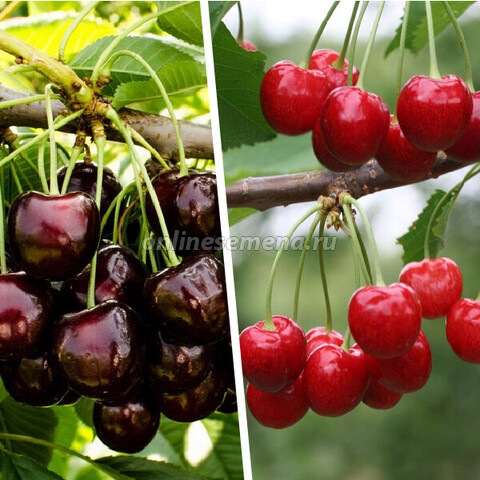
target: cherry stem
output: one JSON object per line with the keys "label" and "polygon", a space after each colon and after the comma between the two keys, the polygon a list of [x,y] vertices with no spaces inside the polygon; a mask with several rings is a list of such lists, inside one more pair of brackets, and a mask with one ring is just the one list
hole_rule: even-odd
{"label": "cherry stem", "polygon": [[318,43],[320,38],[328,23],[335,10],[340,2],[335,0],[330,8],[318,29],[303,60],[300,62],[299,67],[303,68],[308,69],[309,63],[312,55]]}
{"label": "cherry stem", "polygon": [[435,37],[433,21],[432,15],[431,2],[428,0],[425,3],[428,33],[429,52],[430,58],[430,70],[429,75],[431,78],[440,80],[441,76],[439,71],[436,54],[435,41]]}
{"label": "cherry stem", "polygon": [[331,333],[333,329],[333,322],[331,306],[329,294],[328,289],[328,284],[326,274],[325,264],[324,260],[323,243],[324,233],[326,221],[326,217],[323,217],[320,224],[319,231],[319,263],[323,290],[326,308],[326,313],[327,321],[325,330],[327,333]]}
{"label": "cherry stem", "polygon": [[19,193],[19,194],[23,193],[23,188],[19,179],[16,168],[15,167],[14,162],[11,162],[9,165],[11,174],[13,178],[15,185]]}
{"label": "cherry stem", "polygon": [[[149,248],[148,251],[149,256],[153,273],[157,272],[158,270],[157,262],[155,256],[154,251],[153,253],[153,248]],[[150,243],[155,240],[152,232],[149,232],[149,237],[148,235],[149,241]]]}
{"label": "cherry stem", "polygon": [[407,1],[405,5],[403,18],[402,23],[401,33],[399,47],[398,63],[397,70],[396,88],[395,97],[395,106],[393,123],[397,124],[397,106],[398,100],[402,86],[403,67],[405,50],[406,38],[410,8],[410,1]]}
{"label": "cherry stem", "polygon": [[351,247],[353,260],[354,260],[354,286],[355,292],[361,286],[360,271],[360,263],[358,260],[358,253],[357,246],[355,243],[353,236],[349,235],[349,242]]}
{"label": "cherry stem", "polygon": [[72,149],[68,166],[66,170],[62,187],[61,192],[62,195],[66,193],[67,191],[70,180],[72,174],[77,161],[80,155],[83,151],[83,147],[77,146],[75,145]]}
{"label": "cherry stem", "polygon": [[350,348],[351,334],[349,326],[348,325],[344,336],[344,340],[341,346],[341,347],[346,353],[350,353]]}
{"label": "cherry stem", "polygon": [[43,192],[47,194],[49,190],[48,182],[45,171],[44,160],[44,156],[46,145],[48,139],[46,137],[40,144],[39,146],[37,160],[39,177],[42,185]]}
{"label": "cherry stem", "polygon": [[239,19],[239,27],[238,34],[236,40],[238,44],[242,43],[244,39],[244,23],[242,9],[240,1],[237,2],[237,3]]}
{"label": "cherry stem", "polygon": [[309,218],[309,217],[323,208],[323,204],[317,204],[306,212],[292,227],[283,240],[280,248],[277,253],[272,265],[267,288],[265,321],[262,329],[274,331],[277,329],[276,328],[272,320],[272,299],[273,285],[279,261],[287,243],[293,234],[302,223]]}
{"label": "cherry stem", "polygon": [[50,153],[50,195],[58,195],[59,191],[57,173],[57,168],[56,145],[54,131],[55,133],[52,107],[51,102],[51,96],[53,84],[48,84],[45,88],[45,97],[46,111],[49,135]]}
{"label": "cherry stem", "polygon": [[465,80],[471,92],[475,92],[475,88],[474,88],[472,71],[470,59],[466,43],[465,38],[461,29],[459,23],[452,10],[448,2],[442,1],[444,7],[446,12],[449,17],[455,31],[463,54],[465,66],[466,75]]}
{"label": "cherry stem", "polygon": [[379,4],[376,16],[374,22],[367,45],[364,55],[357,84],[356,86],[359,88],[363,88],[364,79],[366,74],[368,62],[371,55],[373,45],[382,13],[385,5],[385,1],[379,2]]}
{"label": "cherry stem", "polygon": [[152,156],[157,159],[162,166],[165,170],[169,170],[172,168],[168,164],[156,149],[138,132],[130,126],[127,126],[131,133],[132,139],[141,146],[151,153]]}
{"label": "cherry stem", "polygon": [[5,237],[5,225],[4,204],[3,189],[0,185],[0,266],[2,275],[8,273],[7,268],[6,258]]}
{"label": "cherry stem", "polygon": [[355,20],[359,5],[359,1],[355,1],[347,30],[341,52],[338,59],[333,62],[332,65],[336,70],[343,71],[344,69],[344,62],[347,51]]}
{"label": "cherry stem", "polygon": [[360,10],[359,15],[356,21],[351,43],[350,42],[350,46],[348,55],[349,59],[349,63],[347,83],[348,87],[353,85],[353,69],[355,53],[360,27],[366,10],[368,6],[369,1],[364,1]]}
{"label": "cherry stem", "polygon": [[306,255],[311,243],[311,241],[317,226],[320,221],[321,216],[318,212],[312,224],[305,240],[304,246],[302,250],[297,272],[296,285],[294,299],[294,306],[292,320],[297,321],[298,316],[299,298],[301,282]]}
{"label": "cherry stem", "polygon": [[[36,95],[23,98],[0,102],[0,109],[8,108],[20,105],[33,103],[41,101],[45,101],[46,95],[42,94],[40,95]],[[61,97],[53,93],[50,98],[53,99],[60,99]]]}
{"label": "cherry stem", "polygon": [[86,5],[83,9],[69,26],[62,38],[59,46],[58,53],[58,57],[61,62],[66,63],[65,56],[64,56],[67,43],[73,33],[83,20],[90,12],[100,1],[96,1],[90,3]]}
{"label": "cherry stem", "polygon": [[356,235],[358,240],[358,244],[360,248],[360,253],[365,263],[365,265],[368,276],[365,280],[371,284],[373,284],[373,277],[370,262],[368,256],[363,239],[361,235],[360,231],[356,222],[353,222]]}
{"label": "cherry stem", "polygon": [[124,198],[128,192],[136,187],[135,182],[130,182],[117,196],[117,200],[115,208],[113,233],[112,240],[114,244],[118,244],[118,227],[120,215],[121,206]]}

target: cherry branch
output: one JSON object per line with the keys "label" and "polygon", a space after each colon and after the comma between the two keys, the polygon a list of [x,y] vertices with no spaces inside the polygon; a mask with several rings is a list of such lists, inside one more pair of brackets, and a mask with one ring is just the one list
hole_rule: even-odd
{"label": "cherry branch", "polygon": [[[168,117],[144,113],[128,109],[123,109],[119,111],[121,119],[139,133],[163,156],[173,159],[178,159],[178,148],[173,124]],[[185,121],[178,121],[187,158],[213,159],[213,147],[211,131],[210,127],[196,124]],[[0,109],[0,127],[19,126],[38,128],[47,128],[47,120],[44,101],[23,105],[18,105],[10,108]],[[11,89],[0,85],[0,102],[18,99],[30,96],[31,95]],[[117,129],[106,129],[107,139],[123,143],[123,138]],[[55,117],[65,110],[65,106],[61,101],[56,100],[52,102],[53,113]],[[75,120],[59,130],[70,133],[75,133],[79,125]]]}
{"label": "cherry branch", "polygon": [[[336,196],[343,191],[349,192],[352,197],[357,198],[383,190],[404,186],[410,183],[395,180],[388,176],[380,166],[376,160],[371,160],[356,170],[343,173],[338,173],[326,171],[315,171],[266,177],[252,177],[241,180],[227,187],[227,202],[229,207],[246,207],[263,210],[278,206],[286,206],[292,204],[317,200],[319,196]],[[436,178],[447,173],[463,168],[468,165],[452,161],[439,154],[435,165],[427,178]]]}

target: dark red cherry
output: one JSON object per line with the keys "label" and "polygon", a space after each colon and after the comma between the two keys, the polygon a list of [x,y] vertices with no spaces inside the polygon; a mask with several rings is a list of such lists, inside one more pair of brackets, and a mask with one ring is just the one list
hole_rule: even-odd
{"label": "dark red cherry", "polygon": [[272,428],[279,429],[288,427],[298,422],[307,412],[309,408],[304,392],[302,375],[301,374],[295,382],[276,393],[268,393],[257,389],[250,384],[247,385],[246,394],[246,400],[250,411],[253,416],[261,425]]}
{"label": "dark red cherry", "polygon": [[338,87],[332,91],[325,102],[321,115],[320,125],[322,137],[329,152],[340,162],[358,166],[375,156],[379,148],[387,136],[390,118],[387,106],[380,97],[356,87]]}
{"label": "dark red cherry", "polygon": [[422,318],[422,308],[419,300],[413,289],[403,283],[396,283],[383,287],[369,286],[361,288],[354,293],[349,302],[348,315],[348,320],[352,335],[359,345],[365,352],[378,358],[388,358],[397,357],[407,352],[414,344],[419,334]]}
{"label": "dark red cherry", "polygon": [[379,359],[366,354],[368,368],[375,379],[383,386],[389,390],[399,393],[408,393],[416,391],[423,387],[426,383],[430,375],[432,364],[431,353],[429,343],[424,333],[421,330],[418,337],[413,347],[405,354],[395,358],[387,359]]}
{"label": "dark red cherry", "polygon": [[13,399],[20,403],[27,405],[41,407],[52,406],[59,403],[66,395],[68,391],[68,387],[64,380],[55,373],[48,358],[47,354],[44,353],[34,358],[25,358],[19,361],[0,363],[0,371],[6,389]]}
{"label": "dark red cherry", "polygon": [[307,346],[304,332],[298,324],[286,316],[273,316],[272,320],[277,330],[265,330],[263,321],[247,328],[240,334],[240,343],[243,374],[247,381],[256,388],[266,392],[275,393],[294,383],[305,367],[307,356]]}
{"label": "dark red cherry", "polygon": [[228,335],[229,323],[224,271],[222,263],[214,256],[210,254],[198,254],[188,258],[181,264],[175,267],[171,267],[149,276],[145,282],[144,293],[144,298],[151,315],[150,321],[168,334],[168,341],[176,341],[181,344],[201,345],[221,340]]}
{"label": "dark red cherry", "polygon": [[435,259],[425,259],[419,262],[411,262],[404,266],[400,274],[399,281],[411,287],[417,294],[420,300],[422,307],[422,314],[424,318],[432,319],[445,316],[454,303],[461,297],[463,286],[463,279],[462,274],[457,264],[453,260],[443,257]]}
{"label": "dark red cherry", "polygon": [[[347,86],[349,64],[347,60],[344,60],[343,65],[343,70],[339,70],[332,65],[339,57],[339,53],[333,50],[325,49],[321,49],[313,52],[309,65],[309,69],[316,69],[322,71],[327,78],[331,89],[342,86]],[[352,78],[353,82],[353,86],[355,86],[358,80],[359,72],[356,67],[353,67],[353,73]]]}
{"label": "dark red cherry", "polygon": [[213,364],[213,355],[212,346],[208,345],[202,346],[191,346],[168,343],[163,339],[159,330],[152,328],[149,337],[148,360],[150,375],[152,379],[158,387],[161,392],[172,394],[177,394],[193,388],[197,386],[204,380],[211,369]]}
{"label": "dark red cherry", "polygon": [[318,70],[309,70],[301,68],[290,61],[280,61],[267,71],[262,81],[260,92],[260,100],[263,113],[267,121],[275,131],[288,135],[298,135],[312,130],[315,120],[320,114],[330,89],[330,85],[324,73]]}
{"label": "dark red cherry", "polygon": [[[435,163],[436,157],[436,152],[427,152],[419,149],[409,142],[404,135],[399,125],[391,123],[389,129],[386,139],[376,154],[376,158],[378,162],[388,175],[395,179],[410,182],[415,182],[426,177]],[[391,116],[391,121],[393,120],[393,116]]]}
{"label": "dark red cherry", "polygon": [[464,361],[477,364],[480,363],[480,302],[468,298],[464,298],[456,302],[450,309],[447,315],[446,322],[446,337],[451,347],[457,356]]}
{"label": "dark red cherry", "polygon": [[372,408],[377,409],[383,410],[392,408],[401,400],[402,394],[388,390],[379,383],[372,377],[368,388],[362,400],[365,404]]}
{"label": "dark red cherry", "polygon": [[133,380],[141,374],[145,363],[145,343],[143,328],[140,319],[132,309],[115,301],[107,301],[90,309],[75,313],[64,315],[54,329],[52,344],[52,358],[58,371],[66,380],[71,389],[82,395],[101,400],[117,397],[129,389]]}
{"label": "dark red cherry", "polygon": [[[124,246],[110,244],[98,249],[95,296],[96,303],[101,303],[108,300],[116,300],[129,306],[139,312],[142,312],[143,302],[142,297],[143,285],[148,274],[147,267],[130,249]],[[75,277],[64,282],[61,292],[66,302],[70,303],[71,311],[76,308],[85,308],[87,304],[87,297],[90,274],[90,265],[81,273]]]}
{"label": "dark red cherry", "polygon": [[0,274],[0,360],[17,360],[34,355],[43,349],[42,344],[49,325],[53,322],[53,291],[47,282],[32,277],[24,273]]}
{"label": "dark red cherry", "polygon": [[422,150],[433,152],[448,149],[461,137],[467,126],[472,112],[472,96],[465,82],[456,75],[448,75],[439,80],[423,76],[414,76],[403,87],[398,98],[397,113],[399,124],[405,136],[413,145]]}
{"label": "dark red cherry", "polygon": [[304,392],[310,408],[319,415],[335,417],[346,414],[357,406],[361,401],[368,387],[369,379],[369,374],[364,354],[358,347],[352,347],[348,354],[342,347],[332,344],[324,344],[316,349],[309,357],[303,375]]}
{"label": "dark red cherry", "polygon": [[[95,198],[96,196],[96,186],[98,169],[96,163],[87,163],[83,161],[78,161],[75,165],[73,169],[67,189],[67,192],[73,192],[78,191],[86,193]],[[112,171],[109,167],[104,167],[103,172],[101,203],[100,214],[104,214],[112,202],[122,189],[121,185]],[[67,166],[62,166],[57,173],[59,188],[62,189],[65,176],[67,170]]]}
{"label": "dark red cherry", "polygon": [[328,333],[325,327],[321,326],[322,327],[316,327],[312,329],[306,334],[307,348],[307,356],[309,356],[315,349],[324,344],[335,344],[339,346],[343,344],[344,339],[343,335],[338,332],[334,330]]}
{"label": "dark red cherry", "polygon": [[81,272],[90,261],[95,253],[99,240],[100,219],[98,209],[93,198],[81,191],[59,196],[49,196],[39,192],[29,191],[18,196],[12,205],[8,220],[8,228],[10,244],[14,257],[21,269],[32,275],[51,280],[63,280],[71,277]]}
{"label": "dark red cherry", "polygon": [[178,422],[193,422],[207,417],[213,413],[222,403],[225,395],[226,379],[226,374],[224,370],[220,370],[212,369],[205,379],[196,387],[183,393],[176,395],[163,395],[163,402],[162,411],[166,417]]}
{"label": "dark red cherry", "polygon": [[244,40],[240,45],[243,48],[248,51],[256,51],[258,50],[256,46],[252,43]]}
{"label": "dark red cherry", "polygon": [[145,394],[134,400],[118,406],[108,406],[96,404],[93,410],[93,422],[96,433],[102,442],[111,449],[123,453],[135,453],[141,451],[151,442],[155,435],[160,424],[160,412],[154,403]]}
{"label": "dark red cherry", "polygon": [[470,163],[477,162],[480,158],[480,92],[476,92],[472,94],[473,108],[469,122],[461,137],[449,148],[445,152],[447,156],[459,162]]}

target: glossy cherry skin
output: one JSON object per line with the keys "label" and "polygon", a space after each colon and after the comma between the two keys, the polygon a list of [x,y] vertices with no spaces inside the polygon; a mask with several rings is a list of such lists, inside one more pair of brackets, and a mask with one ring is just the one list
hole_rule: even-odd
{"label": "glossy cherry skin", "polygon": [[[391,123],[389,129],[387,136],[377,153],[376,158],[378,162],[388,175],[395,179],[410,182],[415,182],[425,178],[430,171],[434,164],[436,159],[436,152],[427,152],[417,148],[407,140],[402,131],[399,124],[395,124]],[[390,119],[393,120],[393,115]]]}
{"label": "glossy cherry skin", "polygon": [[404,266],[399,277],[399,281],[411,287],[417,294],[420,300],[422,307],[422,314],[424,318],[433,319],[445,316],[454,303],[461,297],[463,286],[463,279],[462,274],[457,264],[453,260],[443,257],[435,259],[425,259],[419,262],[412,262]]}
{"label": "glossy cherry skin", "polygon": [[1,375],[6,389],[13,399],[20,403],[31,406],[44,407],[52,406],[60,402],[66,395],[68,391],[68,387],[64,380],[55,373],[46,353],[33,358],[25,358],[16,362],[0,363],[0,369]]}
{"label": "glossy cherry skin", "polygon": [[405,84],[400,93],[397,105],[397,115],[400,126],[406,138],[419,149],[431,152],[448,149],[461,137],[467,126],[472,112],[472,96],[465,82],[455,75],[448,75],[439,80],[423,76],[414,76]]}
{"label": "glossy cherry skin", "polygon": [[214,256],[210,254],[199,254],[188,258],[180,265],[163,270],[148,277],[144,287],[144,298],[151,315],[150,321],[169,335],[167,341],[174,341],[180,344],[202,345],[218,341],[226,337],[229,329],[228,314],[224,271],[222,263]]}
{"label": "glossy cherry skin", "polygon": [[340,161],[328,151],[321,133],[321,117],[318,117],[314,125],[312,133],[312,144],[315,155],[320,164],[332,171],[337,172],[343,172],[350,171],[358,167],[357,166],[344,163]]}
{"label": "glossy cherry skin", "polygon": [[[96,163],[87,163],[83,161],[78,161],[75,165],[72,172],[66,192],[72,192],[79,191],[89,194],[92,198],[96,197],[97,174],[98,170]],[[122,189],[121,185],[112,171],[109,167],[104,167],[103,172],[103,176],[100,213],[104,214],[112,202]],[[58,170],[57,175],[60,191],[62,188],[68,166],[64,166]]]}
{"label": "glossy cherry skin", "polygon": [[446,322],[446,338],[454,352],[460,359],[467,362],[476,364],[480,363],[480,302],[465,298],[458,301],[452,306],[447,315]]}
{"label": "glossy cherry skin", "polygon": [[81,272],[90,261],[95,253],[99,240],[100,218],[98,209],[93,198],[81,191],[59,196],[49,196],[38,192],[30,191],[17,196],[11,208],[8,220],[8,228],[10,245],[15,259],[21,268],[31,275],[51,280],[63,280],[71,277]]}
{"label": "glossy cherry skin", "polygon": [[154,402],[143,395],[131,401],[118,406],[108,406],[95,404],[93,411],[93,422],[96,433],[102,442],[111,449],[123,453],[136,453],[144,449],[152,440],[156,434],[160,423],[160,413]]}
{"label": "glossy cherry skin", "polygon": [[277,330],[265,330],[263,321],[247,328],[240,334],[240,343],[243,374],[247,381],[256,388],[268,393],[275,393],[294,383],[302,372],[306,364],[307,354],[307,346],[304,332],[298,324],[286,316],[273,316],[272,320]]}
{"label": "glossy cherry skin", "polygon": [[399,393],[408,393],[416,391],[423,387],[426,383],[430,375],[432,364],[431,353],[429,343],[424,333],[421,330],[418,337],[413,347],[405,354],[395,358],[387,359],[379,359],[366,354],[368,368],[375,379],[383,386],[391,391]]}
{"label": "glossy cherry skin", "polygon": [[356,347],[352,347],[349,354],[339,346],[332,344],[326,344],[317,348],[310,356],[303,374],[304,391],[308,404],[313,411],[320,415],[333,417],[343,415],[355,408],[361,401],[368,387],[369,379],[369,374],[363,351]]}
{"label": "glossy cherry skin", "polygon": [[470,163],[477,162],[480,158],[480,92],[474,92],[472,96],[473,107],[471,116],[468,125],[460,138],[449,148],[445,152],[449,158],[451,158],[459,162]]}
{"label": "glossy cherry skin", "polygon": [[330,90],[330,86],[324,73],[318,70],[309,70],[301,68],[290,61],[280,61],[267,71],[262,82],[260,92],[260,100],[263,113],[267,121],[276,132],[288,135],[299,135],[312,130],[315,120],[319,116]]}
{"label": "glossy cherry skin", "polygon": [[92,308],[76,313],[64,315],[54,329],[52,343],[52,358],[58,371],[66,380],[70,388],[80,394],[100,400],[116,398],[130,388],[133,380],[140,376],[145,364],[145,343],[143,327],[140,319],[135,312],[128,307],[115,301],[107,301]]}
{"label": "glossy cherry skin", "polygon": [[170,394],[177,394],[191,389],[199,385],[206,377],[213,365],[213,349],[211,345],[199,346],[191,346],[168,343],[163,339],[159,330],[152,328],[149,335],[148,356],[148,360],[150,376],[162,392]]}
{"label": "glossy cherry skin", "polygon": [[[342,86],[347,86],[348,78],[348,72],[349,64],[347,60],[344,60],[343,65],[343,70],[338,70],[332,65],[339,57],[339,53],[333,50],[324,49],[314,51],[309,63],[309,69],[316,69],[321,71],[325,74],[330,85],[331,89]],[[359,72],[356,67],[353,67],[353,76],[352,74],[353,85],[355,86],[358,80]]]}
{"label": "glossy cherry skin", "polygon": [[303,377],[301,374],[295,382],[276,393],[263,392],[248,384],[246,391],[246,399],[248,407],[252,415],[261,425],[272,428],[279,429],[288,427],[298,422],[307,412],[309,408],[303,389]]}
{"label": "glossy cherry skin", "polygon": [[207,417],[213,413],[222,403],[225,395],[226,379],[226,371],[213,369],[209,373],[205,379],[196,387],[183,393],[176,395],[163,395],[163,402],[162,411],[166,417],[178,422],[193,422]]}
{"label": "glossy cherry skin", "polygon": [[[142,303],[143,285],[148,274],[147,266],[127,247],[112,244],[101,247],[98,251],[97,260],[97,269],[95,283],[95,300],[97,304],[109,300],[116,300],[129,306],[138,312],[142,312]],[[79,310],[87,306],[87,295],[90,276],[90,265],[75,277],[64,282],[61,291],[65,301],[69,303],[72,310],[77,306]]]}
{"label": "glossy cherry skin", "polygon": [[404,354],[414,345],[420,330],[422,318],[422,310],[419,299],[413,289],[401,283],[395,283],[389,286],[383,287],[369,286],[361,288],[354,293],[349,302],[348,319],[351,332],[358,344],[365,352],[378,358],[392,358]]}
{"label": "glossy cherry skin", "polygon": [[316,327],[307,332],[306,336],[307,346],[307,356],[309,356],[315,349],[324,344],[333,344],[341,346],[344,340],[343,335],[333,329],[331,333],[327,333],[325,327],[321,326],[322,327]]}
{"label": "glossy cherry skin", "polygon": [[358,166],[375,156],[379,148],[386,138],[389,126],[390,117],[387,106],[380,97],[356,87],[338,87],[332,91],[325,102],[321,115],[320,125],[322,137],[329,152],[342,163]]}
{"label": "glossy cherry skin", "polygon": [[392,408],[397,405],[401,398],[403,394],[388,390],[379,383],[372,377],[368,388],[362,400],[365,404],[372,408],[377,409],[383,410]]}
{"label": "glossy cherry skin", "polygon": [[256,51],[258,50],[256,46],[252,43],[244,40],[244,41],[240,43],[240,46],[244,49],[248,51]]}
{"label": "glossy cherry skin", "polygon": [[41,350],[48,327],[53,321],[53,303],[54,297],[52,289],[47,282],[30,276],[24,273],[0,274],[0,360],[17,360],[37,354]]}

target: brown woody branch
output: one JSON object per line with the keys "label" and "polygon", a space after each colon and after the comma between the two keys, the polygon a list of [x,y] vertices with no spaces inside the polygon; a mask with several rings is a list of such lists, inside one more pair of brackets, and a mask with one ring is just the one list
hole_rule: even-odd
{"label": "brown woody branch", "polygon": [[[410,183],[394,180],[384,172],[376,160],[372,160],[352,172],[339,173],[324,171],[316,171],[294,174],[264,177],[252,177],[241,180],[227,187],[227,202],[229,207],[248,207],[260,210],[266,210],[273,207],[317,200],[320,195],[329,196],[336,196],[342,191],[348,191],[354,198],[359,198],[368,194],[409,184]],[[435,178],[467,166],[439,155],[435,165],[426,179]]]}
{"label": "brown woody branch", "polygon": [[[171,120],[164,116],[148,114],[128,109],[123,109],[119,111],[120,118],[143,136],[161,155],[167,158],[177,158],[178,152],[174,129]],[[180,130],[187,158],[194,158],[209,159],[213,158],[213,145],[210,127],[179,120]],[[20,126],[38,128],[47,128],[47,120],[45,108],[45,102],[37,102],[29,104],[20,105],[0,110],[0,127]],[[13,100],[30,96],[28,94],[4,87],[0,84],[0,101]],[[109,140],[123,142],[123,138],[117,130],[107,128],[106,133]],[[66,108],[62,102],[55,100],[52,104],[54,116],[59,114]],[[60,130],[70,133],[75,133],[79,124],[74,121]]]}

